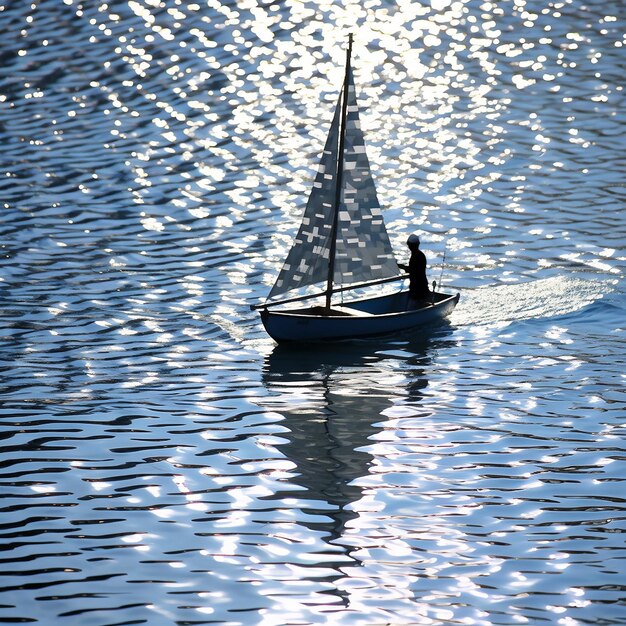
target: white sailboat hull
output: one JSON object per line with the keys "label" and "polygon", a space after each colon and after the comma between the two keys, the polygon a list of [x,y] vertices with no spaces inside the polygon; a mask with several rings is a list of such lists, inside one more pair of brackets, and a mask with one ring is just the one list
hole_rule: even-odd
{"label": "white sailboat hull", "polygon": [[414,333],[428,329],[444,320],[454,309],[459,299],[459,295],[436,293],[434,302],[413,310],[407,310],[408,291],[355,301],[347,302],[341,306],[333,306],[333,315],[316,314],[318,308],[273,310],[268,308],[261,311],[261,319],[268,334],[277,342],[314,342],[370,338],[387,335]]}

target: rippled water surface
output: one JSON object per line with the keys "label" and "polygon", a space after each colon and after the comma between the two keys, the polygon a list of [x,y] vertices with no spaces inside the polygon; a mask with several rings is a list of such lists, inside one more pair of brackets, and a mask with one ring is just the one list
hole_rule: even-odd
{"label": "rippled water surface", "polygon": [[[338,2],[238,0],[0,1],[0,174],[1,414],[0,623],[104,625],[123,624],[374,624],[581,625],[626,623],[625,474],[625,142],[626,4],[601,0],[459,0]],[[433,278],[462,295],[450,325],[426,337],[295,350],[275,347],[248,306],[266,296],[298,224],[341,80],[347,32],[355,32],[354,59],[370,156],[388,229],[400,259],[407,233],[420,230]]]}

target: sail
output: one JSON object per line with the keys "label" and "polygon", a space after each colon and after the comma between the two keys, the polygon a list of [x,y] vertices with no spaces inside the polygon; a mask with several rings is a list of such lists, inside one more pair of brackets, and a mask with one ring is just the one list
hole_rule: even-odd
{"label": "sail", "polygon": [[327,279],[330,254],[330,245],[335,197],[337,160],[341,103],[340,97],[334,115],[318,169],[299,230],[280,273],[268,297],[271,298],[286,292],[318,283]]}
{"label": "sail", "polygon": [[[363,134],[360,127],[359,114],[352,72],[348,65],[348,94],[340,200],[338,209],[333,283],[341,286],[397,276],[399,272],[382,216],[366,152]],[[336,108],[313,187],[304,212],[302,223],[282,269],[270,293],[269,298],[327,280],[330,260],[332,227],[336,194],[338,150],[341,118],[341,96]]]}

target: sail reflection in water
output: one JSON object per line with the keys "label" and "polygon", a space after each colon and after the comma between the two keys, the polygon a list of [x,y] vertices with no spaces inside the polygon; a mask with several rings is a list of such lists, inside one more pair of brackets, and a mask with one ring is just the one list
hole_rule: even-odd
{"label": "sail reflection in water", "polygon": [[[357,570],[346,577],[346,567],[361,566],[360,548],[353,538],[362,532],[360,517],[369,505],[364,503],[368,493],[367,478],[379,462],[370,450],[384,429],[385,415],[398,402],[418,404],[428,384],[425,372],[430,361],[429,350],[445,341],[440,339],[416,345],[406,343],[384,344],[374,353],[359,345],[346,345],[342,351],[314,349],[303,351],[277,346],[266,359],[262,379],[269,396],[258,400],[260,404],[283,415],[286,442],[277,447],[295,466],[289,481],[289,492],[276,492],[271,498],[294,498],[293,485],[299,484],[305,491],[298,495],[301,509],[314,517],[305,522],[312,530],[323,532],[329,545],[340,547],[344,558],[337,554],[333,560],[333,575],[328,570],[325,579],[331,586],[329,593],[341,597],[341,605],[355,607],[352,596],[353,576],[361,577]],[[402,362],[403,373],[398,372],[398,361]]]}

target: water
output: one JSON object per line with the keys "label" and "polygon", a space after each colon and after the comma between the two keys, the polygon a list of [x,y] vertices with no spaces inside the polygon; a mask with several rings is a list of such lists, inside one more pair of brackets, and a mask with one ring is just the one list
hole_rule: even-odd
{"label": "water", "polygon": [[[387,3],[243,2],[6,2],[0,2],[1,269],[2,483],[0,622],[45,624],[480,624],[626,624],[624,548],[625,329],[624,92],[626,12],[621,1]],[[420,231],[435,280],[445,251],[444,285],[463,294],[449,325],[430,337],[295,351],[275,347],[248,306],[266,295],[295,233],[339,85],[348,30],[356,32],[354,58],[370,155],[390,236],[401,259],[407,232]]]}

